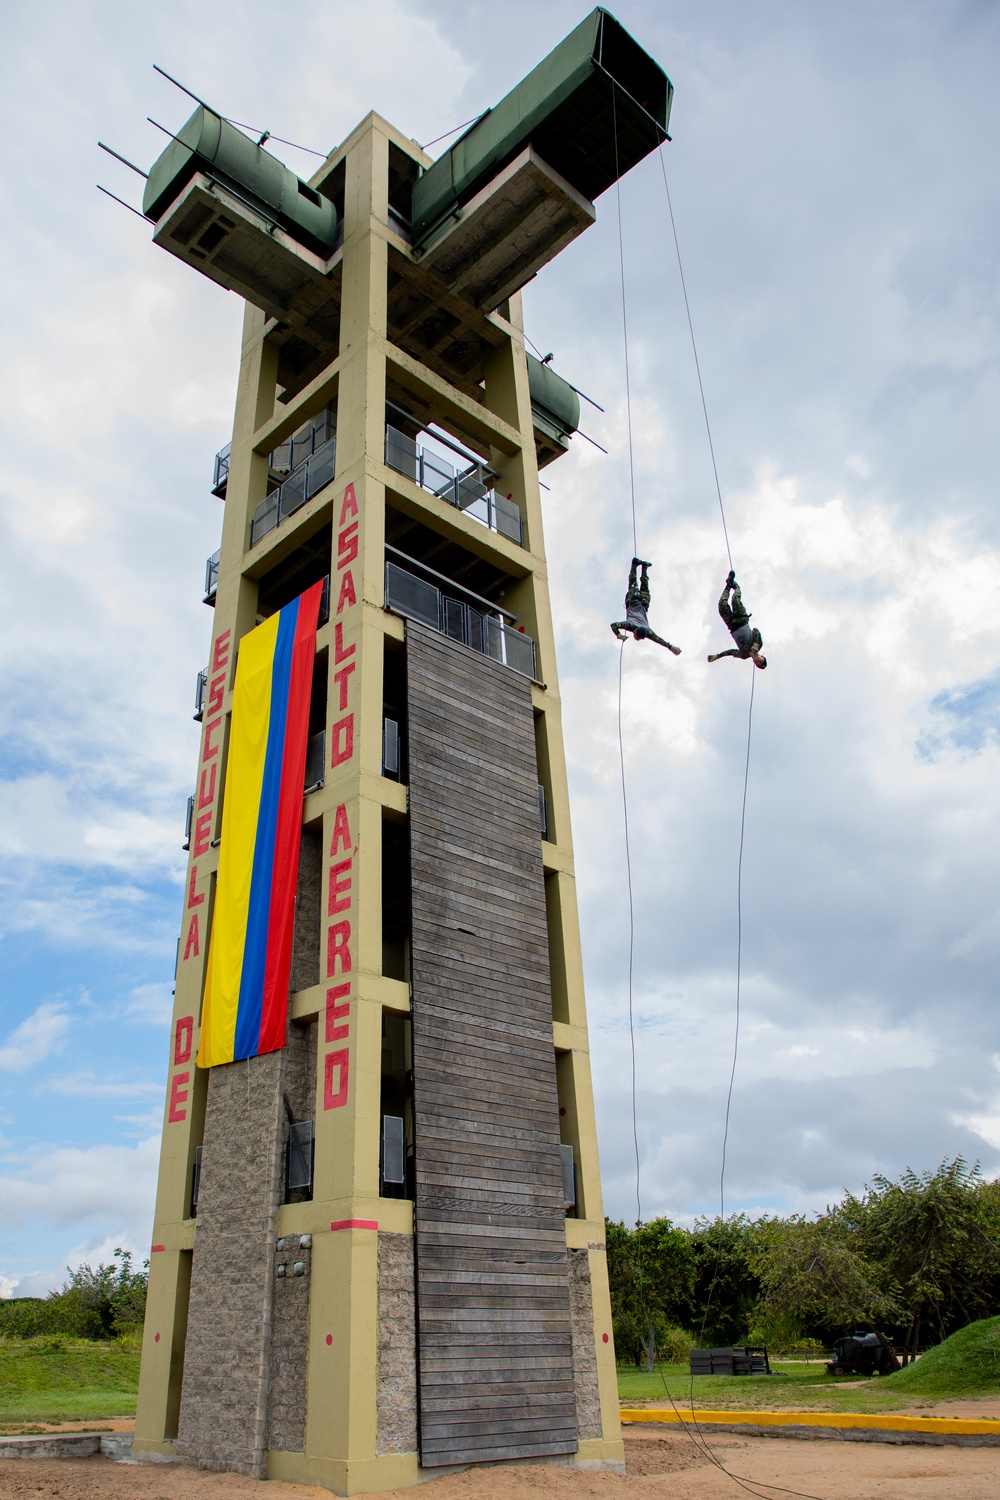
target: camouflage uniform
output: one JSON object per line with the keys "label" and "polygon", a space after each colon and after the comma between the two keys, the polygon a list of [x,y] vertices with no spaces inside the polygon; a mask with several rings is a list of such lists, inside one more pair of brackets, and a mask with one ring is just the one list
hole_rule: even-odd
{"label": "camouflage uniform", "polygon": [[[647,573],[650,564],[637,558],[632,558],[628,589],[625,598],[626,616],[624,620],[612,623],[610,627],[618,640],[625,640],[624,631],[631,631],[636,641],[647,639],[654,641],[675,654],[680,654],[680,649],[658,636],[649,625],[647,612],[651,598]],[[637,569],[641,569],[641,574],[637,581]]]}
{"label": "camouflage uniform", "polygon": [[729,656],[748,660],[753,652],[759,653],[763,644],[759,630],[749,625],[750,615],[743,605],[740,588],[731,572],[718,602],[718,612],[735,642],[735,649],[731,649],[708,656],[710,662]]}

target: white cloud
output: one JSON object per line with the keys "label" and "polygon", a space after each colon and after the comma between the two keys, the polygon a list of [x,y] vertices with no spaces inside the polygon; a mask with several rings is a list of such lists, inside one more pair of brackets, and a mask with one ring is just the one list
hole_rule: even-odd
{"label": "white cloud", "polygon": [[96,1099],[125,1100],[162,1095],[163,1083],[149,1080],[124,1080],[97,1076],[91,1072],[79,1072],[74,1074],[52,1077],[46,1080],[45,1089],[63,1096]]}
{"label": "white cloud", "polygon": [[6,1043],[0,1047],[0,1070],[16,1073],[23,1072],[61,1051],[72,1022],[64,1006],[59,1002],[46,1002],[41,1005],[11,1033]]}
{"label": "white cloud", "polygon": [[163,1117],[163,1107],[161,1103],[137,1115],[119,1115],[114,1117],[125,1126],[130,1127],[123,1133],[131,1137],[139,1137],[144,1138],[152,1133],[160,1130]]}
{"label": "white cloud", "polygon": [[65,1268],[61,1271],[51,1270],[27,1273],[11,1279],[5,1278],[11,1288],[9,1295],[17,1297],[46,1297],[51,1291],[59,1290],[67,1279]]}
{"label": "white cloud", "polygon": [[166,1025],[171,1018],[173,1006],[173,986],[167,982],[140,985],[131,991],[124,1007],[125,1016],[138,1022],[159,1026]]}
{"label": "white cloud", "polygon": [[121,1233],[131,1235],[131,1242],[148,1246],[159,1152],[159,1137],[152,1135],[132,1146],[104,1144],[81,1148],[63,1147],[36,1149],[29,1154],[21,1171],[0,1174],[0,1210],[8,1231],[22,1230],[30,1224],[79,1233],[89,1227],[101,1229],[109,1223],[122,1225]]}
{"label": "white cloud", "polygon": [[970,1129],[994,1150],[1000,1150],[1000,1112],[990,1114],[976,1114],[964,1116],[959,1115],[955,1116],[955,1123]]}
{"label": "white cloud", "polygon": [[136,920],[132,902],[122,904],[88,883],[85,870],[69,872],[28,869],[15,890],[4,893],[0,883],[0,896],[6,895],[4,916],[8,931],[41,935],[52,949],[99,950],[152,955],[168,960],[176,944],[174,901],[165,911],[161,903],[146,924]]}

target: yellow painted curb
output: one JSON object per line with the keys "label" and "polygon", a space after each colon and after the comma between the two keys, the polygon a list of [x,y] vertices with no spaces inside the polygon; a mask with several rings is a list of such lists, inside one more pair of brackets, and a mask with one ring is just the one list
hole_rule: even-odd
{"label": "yellow painted curb", "polygon": [[662,1423],[675,1424],[683,1422],[705,1425],[811,1426],[844,1429],[858,1429],[964,1435],[987,1435],[1000,1436],[1000,1419],[959,1419],[878,1414],[761,1411],[735,1411],[685,1410],[682,1406],[677,1409],[647,1408],[621,1408],[620,1418],[623,1423]]}

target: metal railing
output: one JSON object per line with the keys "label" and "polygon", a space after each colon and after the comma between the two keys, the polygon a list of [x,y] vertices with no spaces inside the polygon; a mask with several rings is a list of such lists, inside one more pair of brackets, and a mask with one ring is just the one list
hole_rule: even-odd
{"label": "metal railing", "polygon": [[400,780],[400,744],[399,721],[390,717],[383,715],[383,737],[382,774],[396,780]]}
{"label": "metal railing", "polygon": [[205,575],[205,583],[203,603],[214,606],[216,596],[221,548],[206,560]]}
{"label": "metal railing", "polygon": [[576,1172],[573,1148],[571,1144],[560,1144],[564,1200],[564,1209],[567,1215],[575,1211],[577,1202]]}
{"label": "metal railing", "polygon": [[[289,474],[335,435],[335,421],[333,407],[331,402],[323,411],[311,418],[289,438],[269,454],[269,468],[280,476]],[[225,499],[231,458],[231,443],[227,443],[215,456],[213,472],[212,494]]]}
{"label": "metal railing", "polygon": [[207,695],[208,673],[208,668],[197,673],[195,700],[195,711],[192,718],[197,722],[201,722],[203,718],[203,713]]}
{"label": "metal railing", "polygon": [[227,486],[231,452],[231,443],[229,443],[215,455],[213,477],[212,494],[221,498],[225,498]]}
{"label": "metal railing", "polygon": [[335,436],[335,421],[332,403],[308,420],[287,439],[271,452],[269,459],[269,468],[280,474],[290,474]]}
{"label": "metal railing", "polygon": [[288,516],[296,511],[334,479],[336,460],[336,438],[334,437],[318,448],[256,507],[251,522],[250,547],[254,545]]}
{"label": "metal railing", "polygon": [[[422,446],[395,427],[386,425],[385,458],[386,465],[403,474],[425,489],[520,545],[522,541],[522,520],[519,508],[494,490],[493,483],[498,476],[488,466],[477,460],[471,460],[465,470],[458,470],[437,454]],[[460,456],[467,457],[456,448]]]}
{"label": "metal railing", "polygon": [[549,836],[549,821],[547,799],[545,788],[543,784],[539,783],[538,788],[539,814],[541,836],[544,840],[548,840]]}
{"label": "metal railing", "polygon": [[325,731],[321,731],[307,740],[304,782],[304,792],[308,793],[322,787],[325,777]]}
{"label": "metal railing", "polygon": [[196,1217],[199,1194],[203,1147],[200,1145],[195,1148],[195,1153],[192,1171],[192,1177],[190,1206],[191,1210],[190,1217]]}
{"label": "metal railing", "polygon": [[[300,1189],[307,1190],[311,1188],[313,1179],[314,1145],[312,1120],[290,1122],[286,1153],[286,1202],[289,1192]],[[294,1274],[301,1274],[296,1266]]]}
{"label": "metal railing", "polygon": [[195,799],[194,794],[190,794],[187,799],[185,821],[185,838],[181,848],[186,851],[190,849],[190,843],[193,824]]}
{"label": "metal railing", "polygon": [[391,562],[386,562],[385,600],[386,606],[407,617],[414,619],[531,679],[535,679],[535,643],[530,636],[507,625],[498,616],[482,613],[463,601],[448,597],[434,585]]}

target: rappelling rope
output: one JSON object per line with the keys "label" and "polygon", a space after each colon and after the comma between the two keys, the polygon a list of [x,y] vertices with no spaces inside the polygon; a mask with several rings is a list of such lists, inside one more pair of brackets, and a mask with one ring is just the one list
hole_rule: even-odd
{"label": "rappelling rope", "polygon": [[[622,686],[625,637],[622,641],[620,652],[618,686],[618,740],[619,744],[629,915],[628,986],[628,1010],[631,1053],[631,1103],[633,1138],[636,1168],[635,1175],[636,1221],[638,1227],[642,1218],[641,1208],[640,1161],[637,1121],[636,1055],[633,1010],[634,924],[634,910],[631,867],[628,811],[622,726]],[[644,1316],[648,1317],[643,1306]],[[652,1337],[651,1323],[649,1330]]]}
{"label": "rappelling rope", "polygon": [[[725,1220],[725,1178],[733,1093],[739,1053],[741,1013],[742,929],[742,872],[752,730],[753,701],[756,672],[754,667],[751,677],[741,814],[737,882],[737,945],[735,1018],[732,1060],[727,1090],[719,1183],[720,1205],[720,1220]],[[692,315],[662,147],[662,142],[657,151],[663,181],[692,351],[727,555],[732,570],[733,562],[721,485]],[[702,1321],[701,1336],[703,1340],[712,1297],[717,1282],[721,1243]]]}
{"label": "rappelling rope", "polygon": [[683,266],[661,142],[658,153],[665,191],[678,268],[701,402],[727,553],[731,570],[733,565],[723,500],[708,410]]}
{"label": "rappelling rope", "polygon": [[737,948],[735,1021],[733,1055],[727,1095],[720,1176],[720,1217],[725,1219],[725,1169],[733,1089],[738,1058],[741,1014],[742,917],[742,871],[752,732],[752,721],[756,667],[751,672],[743,787],[737,877]]}
{"label": "rappelling rope", "polygon": [[[641,1229],[641,1164],[638,1137],[636,1055],[634,1016],[634,952],[635,924],[627,789],[622,721],[624,638],[619,657],[617,717],[629,918],[628,981],[628,1016],[630,1047],[630,1086],[635,1175],[636,1229]],[[737,931],[736,1010],[733,1051],[727,1094],[720,1171],[720,1219],[725,1217],[725,1174],[732,1101],[739,1052],[742,951],[742,872],[751,747],[753,702],[756,668],[751,674],[737,875]],[[615,94],[612,88],[612,104],[616,174],[616,198],[632,527],[634,556],[638,553],[627,306]],[[728,1469],[713,1450],[705,1433],[698,1429],[694,1415],[693,1378],[691,1392],[691,1420],[687,1421],[674,1401],[661,1366],[656,1364],[666,1395],[681,1427],[701,1454],[740,1489],[763,1500],[775,1492],[805,1500],[821,1500],[817,1496],[737,1475]],[[689,302],[661,147],[659,153],[714,477],[729,565],[733,567],[726,517]],[[646,1304],[641,1255],[636,1246],[635,1268],[639,1301],[655,1365],[655,1330]],[[720,1245],[703,1321],[702,1336],[717,1279],[721,1249]]]}
{"label": "rappelling rope", "polygon": [[[737,877],[737,941],[735,1018],[732,1059],[726,1101],[719,1183],[720,1205],[720,1220],[725,1221],[725,1181],[728,1142],[734,1085],[739,1052],[741,1013],[742,927],[742,871],[752,732],[752,717],[756,668],[751,673],[742,799]],[[703,1343],[708,1317],[717,1280],[721,1249],[720,1245],[702,1319],[701,1338]],[[692,1376],[691,1402],[693,1410],[693,1380]]]}
{"label": "rappelling rope", "polygon": [[[624,639],[620,649],[617,714],[629,916],[628,1013],[631,1054],[631,1100],[635,1171],[636,1229],[641,1228],[641,1172],[637,1125],[636,1055],[633,1002],[634,937],[634,902],[631,869],[629,819],[622,722],[622,696]],[[681,1428],[702,1455],[726,1477],[746,1492],[764,1500],[775,1492],[807,1500],[822,1500],[811,1494],[737,1475],[728,1469],[714,1451],[705,1433],[698,1428],[694,1410],[692,1378],[690,1419],[685,1418],[672,1395],[660,1364],[656,1365],[666,1396]],[[730,1110],[738,1051],[742,923],[741,880],[751,741],[754,671],[752,677],[747,732],[738,870],[737,1013],[733,1057],[727,1100],[719,1199],[724,1209],[724,1181]],[[641,1257],[637,1245],[635,1263],[639,1302],[655,1362],[655,1331],[646,1303]],[[717,1278],[719,1258],[717,1254],[715,1273],[705,1311],[706,1320]]]}

